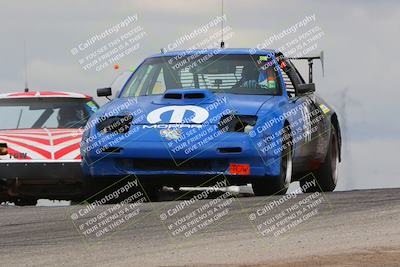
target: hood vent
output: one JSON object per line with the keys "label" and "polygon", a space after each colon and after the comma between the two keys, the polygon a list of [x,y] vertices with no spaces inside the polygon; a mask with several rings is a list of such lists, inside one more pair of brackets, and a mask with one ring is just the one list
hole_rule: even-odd
{"label": "hood vent", "polygon": [[184,94],[184,98],[187,99],[203,99],[205,98],[205,94],[203,93],[186,93],[188,94]]}
{"label": "hood vent", "polygon": [[176,93],[166,93],[164,96],[165,99],[182,99],[182,94]]}
{"label": "hood vent", "polygon": [[183,94],[177,93],[168,93],[164,94],[164,99],[199,99],[203,99],[206,97],[204,93],[187,93]]}

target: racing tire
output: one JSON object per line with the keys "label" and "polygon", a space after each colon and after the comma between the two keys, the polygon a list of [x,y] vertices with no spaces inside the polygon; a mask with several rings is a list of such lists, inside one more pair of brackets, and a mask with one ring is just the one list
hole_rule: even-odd
{"label": "racing tire", "polygon": [[37,204],[37,199],[29,198],[18,198],[13,201],[16,206],[36,206]]}
{"label": "racing tire", "polygon": [[144,186],[144,189],[146,197],[147,202],[158,202],[160,199],[160,190],[163,188],[160,186]]}
{"label": "racing tire", "polygon": [[283,149],[281,153],[280,168],[280,176],[272,176],[264,177],[263,181],[254,181],[252,184],[253,191],[256,196],[278,195],[282,195],[286,194],[286,193],[291,181],[293,166],[293,150],[290,131],[287,126],[285,127],[282,135],[284,140],[282,145],[284,149]]}
{"label": "racing tire", "polygon": [[312,172],[316,180],[316,185],[309,187],[303,186],[308,182],[313,180],[314,178],[309,179],[305,178],[300,181],[300,185],[303,193],[322,192],[332,192],[335,188],[337,184],[338,178],[339,151],[339,146],[337,133],[335,128],[332,125],[332,129],[330,138],[330,142],[328,147],[327,154],[323,163],[319,169]]}

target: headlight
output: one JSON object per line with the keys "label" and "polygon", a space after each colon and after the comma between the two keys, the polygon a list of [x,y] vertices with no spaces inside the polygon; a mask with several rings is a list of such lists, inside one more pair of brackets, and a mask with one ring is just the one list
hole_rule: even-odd
{"label": "headlight", "polygon": [[254,127],[257,121],[257,116],[247,115],[239,115],[229,114],[231,115],[226,115],[222,117],[218,125],[220,130],[224,132],[240,132],[249,133]]}
{"label": "headlight", "polygon": [[129,132],[133,117],[130,113],[129,115],[123,116],[116,116],[107,118],[102,121],[96,125],[96,130],[103,134],[110,133],[120,134]]}

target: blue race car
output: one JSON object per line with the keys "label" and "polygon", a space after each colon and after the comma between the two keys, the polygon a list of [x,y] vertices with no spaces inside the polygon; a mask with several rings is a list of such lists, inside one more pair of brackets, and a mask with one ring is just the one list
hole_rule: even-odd
{"label": "blue race car", "polygon": [[[178,51],[157,54],[144,60],[129,78],[116,98],[100,108],[90,120],[83,135],[81,149],[83,170],[93,183],[104,181],[112,182],[130,175],[136,176],[144,187],[154,192],[163,186],[199,186],[216,179],[226,179],[232,186],[252,183],[254,194],[259,195],[284,194],[291,182],[299,180],[303,192],[334,191],[338,179],[337,168],[340,161],[341,139],[338,117],[333,108],[315,94],[315,85],[312,81],[312,61],[318,57],[293,58],[309,60],[310,82],[306,83],[292,62],[281,53],[273,50],[235,49],[206,49],[202,50]],[[98,96],[109,97],[112,93],[110,88],[98,89]]]}

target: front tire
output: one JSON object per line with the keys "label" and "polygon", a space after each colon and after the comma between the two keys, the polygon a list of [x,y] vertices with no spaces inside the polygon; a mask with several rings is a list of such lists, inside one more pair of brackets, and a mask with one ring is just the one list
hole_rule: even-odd
{"label": "front tire", "polygon": [[36,206],[37,204],[37,199],[31,198],[19,198],[14,200],[14,204],[17,206]]}
{"label": "front tire", "polygon": [[283,138],[282,147],[284,148],[281,153],[280,172],[279,176],[268,177],[264,177],[263,181],[256,181],[252,183],[253,192],[257,196],[261,196],[272,195],[276,194],[281,195],[286,194],[288,188],[290,184],[292,175],[292,163],[293,153],[291,137],[290,130],[289,132],[288,127],[285,127],[282,137]]}
{"label": "front tire", "polygon": [[161,186],[144,186],[144,189],[147,201],[150,202],[158,202],[160,199],[160,192],[162,188]]}
{"label": "front tire", "polygon": [[303,179],[300,181],[300,185],[304,193],[318,192],[332,192],[335,188],[337,184],[338,178],[339,151],[339,146],[337,133],[335,128],[332,127],[332,133],[331,131],[330,141],[326,157],[324,162],[318,170],[313,172],[314,176],[316,180],[316,185],[311,187],[304,186],[306,182],[314,179],[314,178],[308,179]]}

